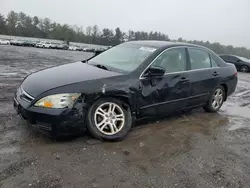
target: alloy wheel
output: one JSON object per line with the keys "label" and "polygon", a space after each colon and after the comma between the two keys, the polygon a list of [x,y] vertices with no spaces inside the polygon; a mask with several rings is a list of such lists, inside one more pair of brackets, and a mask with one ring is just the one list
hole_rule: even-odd
{"label": "alloy wheel", "polygon": [[117,133],[124,127],[125,121],[125,116],[123,111],[121,107],[118,105],[114,103],[110,102],[106,102],[106,103],[101,104],[96,110],[94,114],[94,121],[95,125],[100,132],[106,135],[113,135]]}
{"label": "alloy wheel", "polygon": [[213,97],[212,103],[212,107],[215,109],[219,108],[222,104],[223,102],[223,93],[222,89],[219,88],[215,90]]}

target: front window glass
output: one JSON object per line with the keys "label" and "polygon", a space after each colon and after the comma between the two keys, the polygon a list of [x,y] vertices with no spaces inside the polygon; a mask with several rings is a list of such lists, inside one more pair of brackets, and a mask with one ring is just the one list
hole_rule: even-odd
{"label": "front window glass", "polygon": [[88,63],[94,65],[100,65],[105,67],[109,70],[111,70],[123,72],[130,72],[134,70],[140,65],[142,64],[144,60],[150,56],[156,49],[156,48],[139,45],[132,44],[128,44],[124,43],[124,44],[114,47],[110,49],[91,59]]}
{"label": "front window glass", "polygon": [[170,49],[164,52],[156,59],[152,65],[153,66],[161,67],[165,69],[166,73],[170,73],[184,71],[186,70],[186,55],[185,48],[173,48],[175,49]]}

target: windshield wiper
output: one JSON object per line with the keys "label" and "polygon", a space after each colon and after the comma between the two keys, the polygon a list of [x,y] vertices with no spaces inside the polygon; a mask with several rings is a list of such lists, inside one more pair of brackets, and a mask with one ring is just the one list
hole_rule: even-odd
{"label": "windshield wiper", "polygon": [[100,64],[94,64],[94,66],[95,66],[102,69],[106,70],[110,70],[105,66]]}

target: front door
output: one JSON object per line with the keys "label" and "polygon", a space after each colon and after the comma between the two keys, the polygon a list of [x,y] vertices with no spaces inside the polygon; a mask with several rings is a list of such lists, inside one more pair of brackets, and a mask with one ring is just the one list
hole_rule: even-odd
{"label": "front door", "polygon": [[186,107],[186,103],[189,96],[189,92],[190,86],[189,78],[187,70],[187,63],[186,48],[182,47],[167,49],[156,58],[150,67],[160,67],[164,68],[166,72],[163,76],[159,77],[145,77],[143,74],[140,80],[140,100],[140,116],[147,116],[164,115],[172,112],[178,110],[182,109]]}

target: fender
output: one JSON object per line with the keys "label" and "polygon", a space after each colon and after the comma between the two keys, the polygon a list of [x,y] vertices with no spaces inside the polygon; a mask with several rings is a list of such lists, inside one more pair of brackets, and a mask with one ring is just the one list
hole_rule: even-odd
{"label": "fender", "polygon": [[97,100],[100,98],[107,97],[117,98],[125,102],[130,108],[132,116],[136,116],[137,112],[138,112],[137,107],[136,95],[135,91],[132,90],[134,89],[127,89],[119,87],[116,86],[115,88],[111,87],[108,87],[104,84],[101,90],[102,91],[97,92],[93,94],[86,94],[85,97],[84,103],[89,107]]}

